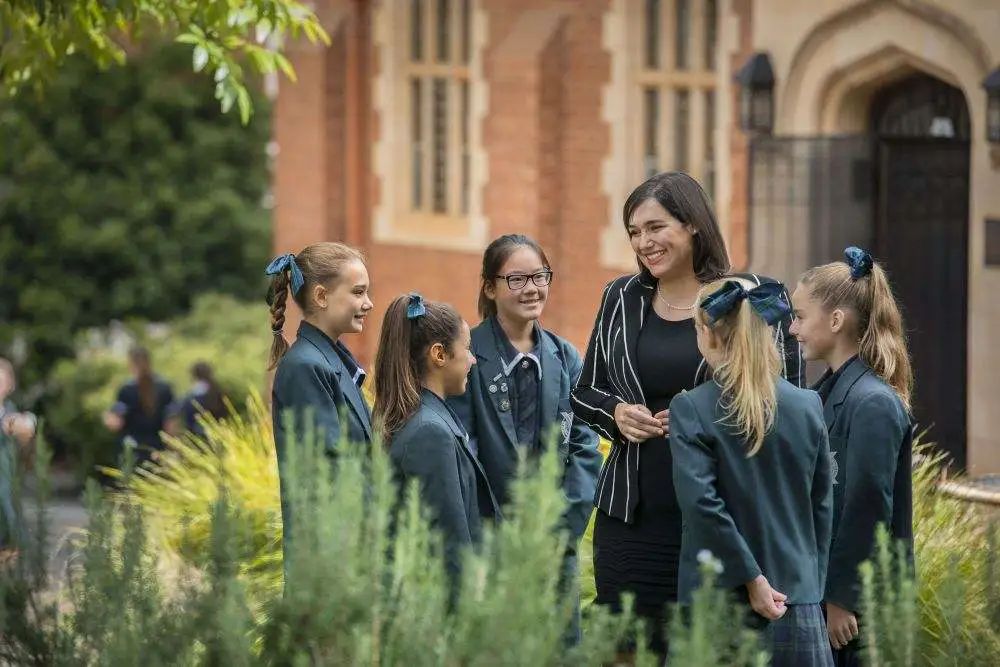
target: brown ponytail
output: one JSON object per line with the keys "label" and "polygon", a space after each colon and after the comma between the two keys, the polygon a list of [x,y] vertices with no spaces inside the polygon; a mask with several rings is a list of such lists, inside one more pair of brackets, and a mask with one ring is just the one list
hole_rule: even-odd
{"label": "brown ponytail", "polygon": [[910,409],[913,386],[913,374],[907,348],[903,319],[886,273],[879,263],[874,262],[871,271],[855,280],[847,263],[834,262],[809,269],[799,281],[809,289],[810,295],[819,301],[827,312],[840,308],[850,309],[856,317],[856,335],[859,347],[859,356],[880,378],[894,389],[906,408]]}
{"label": "brown ponytail", "polygon": [[[319,284],[329,286],[341,275],[344,266],[353,261],[365,263],[363,255],[356,249],[338,242],[318,242],[306,247],[294,257],[294,261],[302,275],[304,282],[292,296],[306,317],[315,310],[309,297],[315,285]],[[268,370],[273,370],[290,347],[283,334],[287,298],[291,290],[290,266],[286,268],[272,278],[268,293],[267,302],[270,307],[271,330],[274,338],[269,355]]]}
{"label": "brown ponytail", "polygon": [[146,347],[136,346],[129,350],[128,357],[136,370],[138,395],[141,409],[148,416],[153,416],[157,409],[158,405],[156,388],[151,363],[150,355]]}
{"label": "brown ponytail", "polygon": [[426,353],[432,345],[440,342],[450,354],[452,345],[461,333],[462,318],[452,306],[438,302],[423,302],[425,313],[412,319],[407,315],[411,295],[403,295],[396,298],[388,308],[382,323],[374,371],[374,392],[373,421],[386,439],[399,430],[419,407],[421,383],[426,374]]}
{"label": "brown ponytail", "polygon": [[289,285],[288,271],[275,275],[272,279],[269,291],[269,296],[271,323],[271,328],[273,335],[273,339],[269,355],[268,370],[273,370],[288,350],[289,345],[283,334],[283,328],[285,321],[285,311]]}

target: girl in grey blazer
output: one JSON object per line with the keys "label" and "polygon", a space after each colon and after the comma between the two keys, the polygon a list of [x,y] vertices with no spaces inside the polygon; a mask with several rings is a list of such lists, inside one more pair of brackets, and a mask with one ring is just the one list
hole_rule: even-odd
{"label": "girl in grey blazer", "polygon": [[713,371],[713,380],[674,397],[670,404],[673,477],[682,516],[682,534],[678,598],[687,604],[700,583],[703,562],[717,560],[720,566],[715,584],[737,591],[764,625],[764,638],[771,654],[771,665],[792,667],[833,666],[821,609],[832,523],[831,472],[828,440],[819,399],[814,392],[796,387],[780,377],[781,362],[768,328],[791,311],[780,284],[755,285],[750,281],[728,278],[707,284],[699,294],[695,320],[698,348]]}
{"label": "girl in grey blazer", "polygon": [[463,549],[479,544],[482,536],[480,514],[497,515],[498,510],[485,474],[468,445],[469,437],[460,421],[445,402],[445,398],[464,393],[469,371],[476,361],[470,350],[469,327],[451,305],[424,301],[418,293],[398,297],[389,307],[383,321],[375,367],[375,387],[374,420],[386,440],[397,479],[402,487],[414,480],[419,484],[422,502],[429,510],[433,525],[444,535],[444,565],[455,582],[460,568]]}

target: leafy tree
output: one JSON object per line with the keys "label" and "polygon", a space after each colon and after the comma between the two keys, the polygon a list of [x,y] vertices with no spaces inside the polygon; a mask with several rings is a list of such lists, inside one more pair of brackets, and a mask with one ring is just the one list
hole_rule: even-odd
{"label": "leafy tree", "polygon": [[216,84],[215,95],[225,112],[236,104],[244,123],[248,121],[253,107],[246,68],[252,73],[267,74],[280,70],[294,80],[293,68],[279,51],[283,38],[303,36],[313,42],[330,40],[307,4],[292,0],[5,0],[0,6],[0,84],[4,93],[12,95],[27,87],[40,91],[50,83],[70,56],[79,54],[101,68],[125,63],[128,52],[153,36],[167,35],[188,46],[194,69],[211,74]]}
{"label": "leafy tree", "polygon": [[212,85],[190,71],[189,56],[184,46],[169,44],[103,73],[86,58],[68,59],[42,99],[22,95],[0,106],[0,353],[19,347],[23,350],[22,387],[38,382],[57,359],[71,354],[75,331],[105,324],[111,319],[133,317],[162,321],[186,311],[194,296],[208,291],[255,298],[262,294],[262,271],[270,246],[269,211],[261,204],[268,191],[267,145],[269,112],[266,98],[257,94],[258,115],[245,127],[233,116],[220,116],[213,100]]}

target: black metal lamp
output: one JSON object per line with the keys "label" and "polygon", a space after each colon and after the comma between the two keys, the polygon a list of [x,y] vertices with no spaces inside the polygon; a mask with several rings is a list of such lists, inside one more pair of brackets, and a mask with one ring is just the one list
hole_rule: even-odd
{"label": "black metal lamp", "polygon": [[1000,66],[991,72],[984,80],[982,84],[987,94],[986,131],[987,140],[992,143],[996,143],[1000,144]]}
{"label": "black metal lamp", "polygon": [[740,116],[742,129],[751,132],[771,133],[774,125],[774,103],[773,99],[775,78],[769,55],[764,52],[758,52],[753,54],[736,74],[735,79],[741,86],[741,111]]}

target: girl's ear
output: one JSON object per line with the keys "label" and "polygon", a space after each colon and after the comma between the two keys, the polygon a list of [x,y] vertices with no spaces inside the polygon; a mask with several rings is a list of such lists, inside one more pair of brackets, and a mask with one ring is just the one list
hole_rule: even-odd
{"label": "girl's ear", "polygon": [[833,333],[838,334],[844,329],[846,318],[846,314],[844,310],[840,308],[836,308],[831,312],[829,321],[831,330]]}
{"label": "girl's ear", "polygon": [[326,310],[329,304],[329,291],[323,284],[314,284],[312,295],[313,301],[317,308],[321,310]]}
{"label": "girl's ear", "polygon": [[483,292],[490,300],[495,300],[496,296],[496,291],[495,286],[496,282],[493,278],[485,281],[484,285]]}
{"label": "girl's ear", "polygon": [[443,367],[447,361],[447,351],[442,343],[438,342],[433,344],[432,344],[428,351],[428,356],[431,363],[432,364],[437,367]]}

